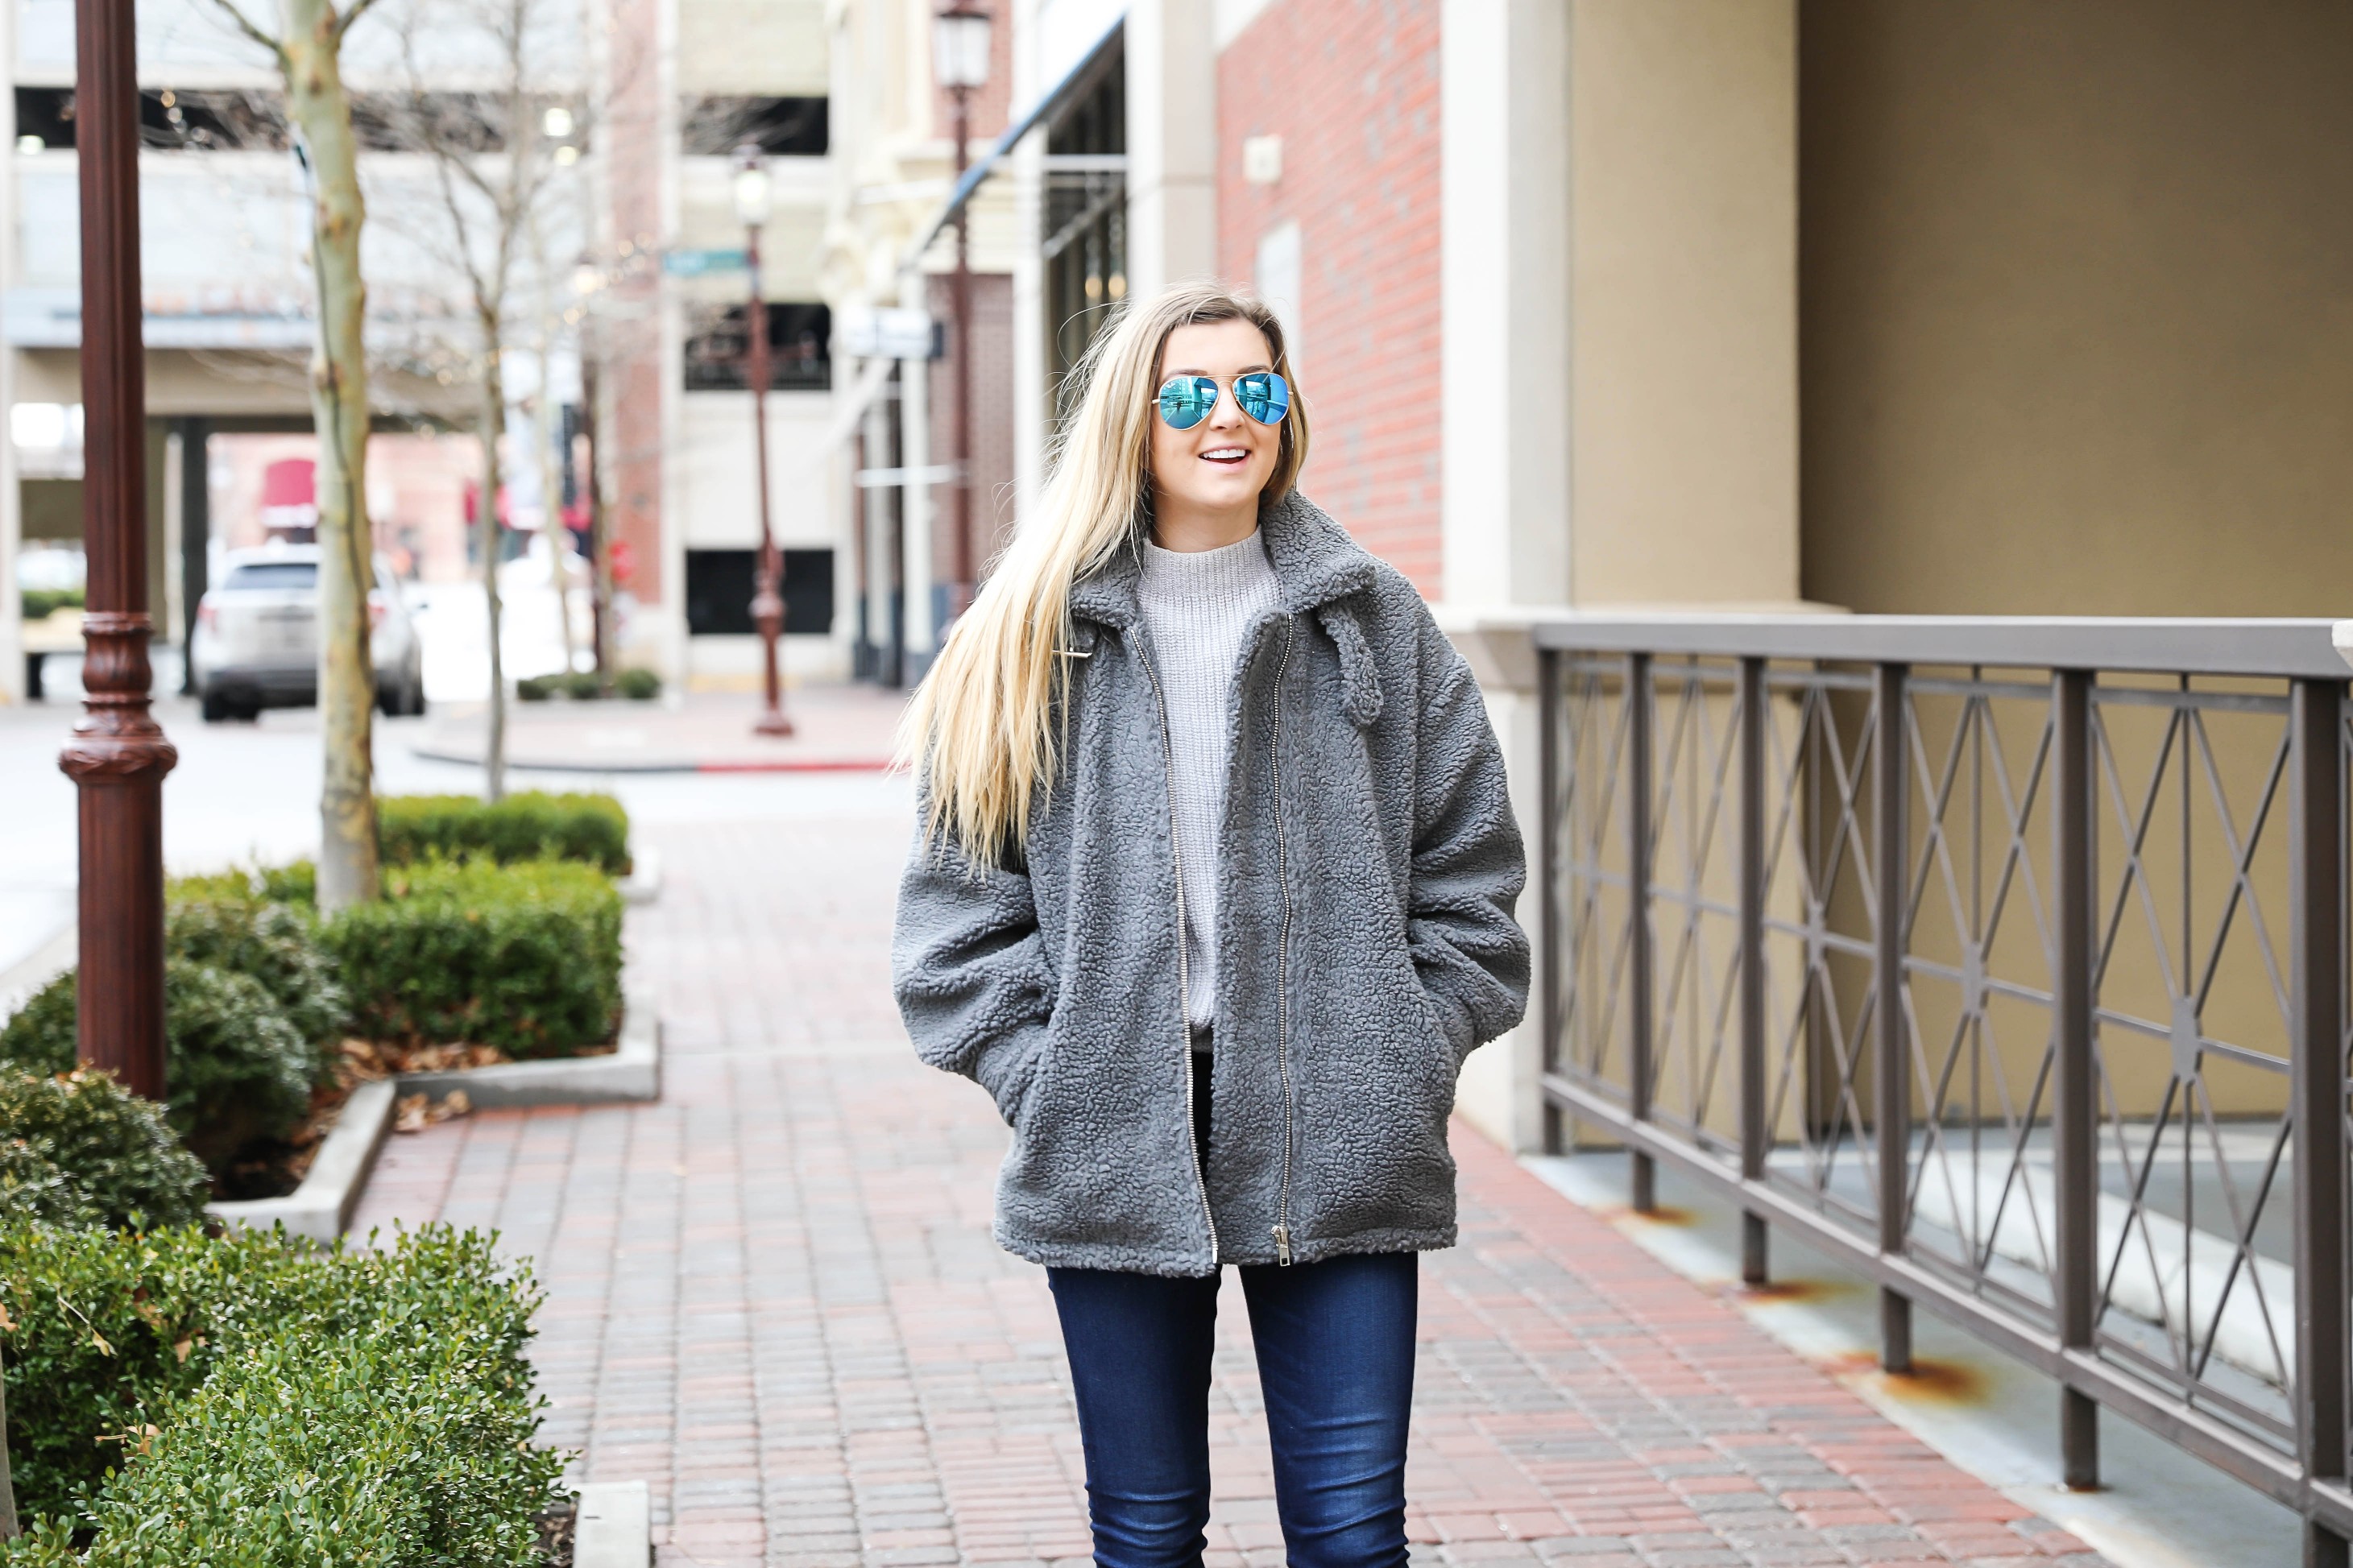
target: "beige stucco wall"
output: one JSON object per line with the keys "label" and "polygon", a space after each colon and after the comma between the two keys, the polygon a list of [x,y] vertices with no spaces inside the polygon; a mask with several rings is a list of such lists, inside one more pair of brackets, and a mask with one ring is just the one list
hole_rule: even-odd
{"label": "beige stucco wall", "polygon": [[2337,615],[2353,613],[2353,9],[2336,0],[1805,0],[1801,24],[1804,587],[1808,596],[1873,612]]}
{"label": "beige stucco wall", "polygon": [[1796,0],[1575,0],[1569,45],[1571,431],[1570,591],[1579,605],[1783,603],[1798,597]]}

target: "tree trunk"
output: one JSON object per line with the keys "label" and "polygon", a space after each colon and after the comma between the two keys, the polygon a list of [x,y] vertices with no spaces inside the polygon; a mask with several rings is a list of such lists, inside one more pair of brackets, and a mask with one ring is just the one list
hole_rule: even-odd
{"label": "tree trunk", "polygon": [[540,348],[540,388],[535,431],[543,502],[543,542],[546,549],[565,675],[573,673],[575,662],[573,630],[569,617],[569,575],[566,564],[568,529],[564,521],[560,501],[561,475],[557,459],[556,438],[561,429],[560,411],[548,390],[548,367],[552,353],[552,336],[543,333]]}
{"label": "tree trunk", "polygon": [[482,477],[479,512],[479,531],[489,636],[489,710],[484,757],[484,793],[486,801],[497,803],[505,795],[506,707],[501,642],[501,606],[498,579],[501,548],[498,497],[501,482],[500,444],[504,420],[503,382],[500,346],[501,324],[496,313],[485,312],[480,317],[483,342],[482,403],[480,410]]}
{"label": "tree trunk", "polygon": [[582,422],[586,451],[584,482],[589,521],[589,543],[595,665],[604,694],[611,696],[617,669],[614,657],[613,590],[608,517],[604,500],[599,433],[597,363],[584,336],[582,353]]}
{"label": "tree trunk", "polygon": [[371,658],[368,596],[373,582],[373,534],[365,506],[364,469],[369,413],[364,329],[365,293],[360,268],[360,239],[364,216],[348,95],[341,75],[339,16],[331,0],[289,0],[282,59],[290,117],[307,155],[311,187],[313,258],[320,326],[311,365],[311,397],[318,447],[315,474],[319,547],[319,698],[324,753],[317,898],[323,913],[378,896],[379,872],[372,751],[375,680]]}
{"label": "tree trunk", "polygon": [[5,1389],[5,1367],[0,1367],[0,1540],[16,1538],[20,1532],[14,1494],[8,1447]]}

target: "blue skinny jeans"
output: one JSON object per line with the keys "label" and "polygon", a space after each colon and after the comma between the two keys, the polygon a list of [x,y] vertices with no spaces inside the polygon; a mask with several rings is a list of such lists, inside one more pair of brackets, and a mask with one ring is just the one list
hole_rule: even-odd
{"label": "blue skinny jeans", "polygon": [[[1279,1518],[1293,1568],[1400,1568],[1406,1562],[1404,1471],[1416,1342],[1418,1271],[1414,1254],[1345,1257],[1306,1265],[1240,1267],[1270,1428]],[[1149,1568],[1201,1563],[1210,1510],[1208,1407],[1219,1277],[1176,1279],[1093,1269],[1049,1269],[1073,1378],[1086,1467],[1096,1563],[1107,1568]]]}

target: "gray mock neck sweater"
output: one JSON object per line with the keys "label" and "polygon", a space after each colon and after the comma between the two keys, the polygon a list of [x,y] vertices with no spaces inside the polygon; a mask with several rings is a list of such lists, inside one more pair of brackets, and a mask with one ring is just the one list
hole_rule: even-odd
{"label": "gray mock neck sweater", "polygon": [[1216,989],[1218,834],[1229,764],[1227,708],[1245,637],[1256,623],[1277,607],[1280,587],[1260,531],[1218,550],[1178,552],[1145,542],[1136,593],[1166,694],[1173,760],[1170,784],[1185,903],[1188,1019],[1198,1030],[1212,1022]]}

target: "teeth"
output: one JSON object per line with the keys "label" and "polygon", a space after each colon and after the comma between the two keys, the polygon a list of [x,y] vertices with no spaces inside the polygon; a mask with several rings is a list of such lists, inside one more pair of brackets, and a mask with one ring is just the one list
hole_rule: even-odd
{"label": "teeth", "polygon": [[1241,448],[1229,448],[1212,449],[1203,454],[1206,458],[1211,459],[1240,458],[1247,455]]}

